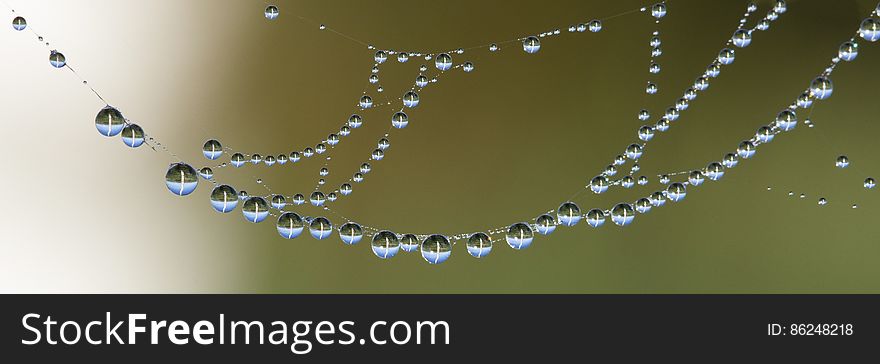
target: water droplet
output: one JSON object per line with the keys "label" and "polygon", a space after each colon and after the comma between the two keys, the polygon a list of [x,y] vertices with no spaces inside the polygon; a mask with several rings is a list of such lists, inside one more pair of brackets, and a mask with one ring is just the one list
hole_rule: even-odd
{"label": "water droplet", "polygon": [[387,231],[381,231],[374,235],[372,239],[371,245],[373,253],[378,257],[384,259],[388,259],[396,256],[400,248],[400,242],[397,236],[393,232]]}
{"label": "water droplet", "polygon": [[265,220],[269,214],[269,205],[263,197],[253,196],[246,199],[242,207],[242,212],[245,219],[252,223],[259,223]]}
{"label": "water droplet", "polygon": [[234,210],[238,203],[238,197],[235,189],[227,185],[220,185],[213,189],[210,196],[211,206],[217,211],[223,213],[228,213]]}
{"label": "water droplet", "polygon": [[532,229],[526,223],[515,223],[509,227],[506,234],[506,238],[508,245],[517,250],[528,248],[532,243],[534,236]]}
{"label": "water droplet", "polygon": [[451,256],[452,245],[445,236],[434,234],[426,238],[421,245],[421,255],[429,264],[440,264],[446,261]]}
{"label": "water droplet", "polygon": [[194,191],[198,184],[198,179],[196,170],[187,164],[183,163],[177,163],[171,165],[167,171],[165,176],[166,186],[171,192],[179,196],[184,196],[188,195]]}
{"label": "water droplet", "polygon": [[274,5],[270,5],[265,9],[264,13],[265,17],[270,20],[275,20],[279,15],[279,9]]}

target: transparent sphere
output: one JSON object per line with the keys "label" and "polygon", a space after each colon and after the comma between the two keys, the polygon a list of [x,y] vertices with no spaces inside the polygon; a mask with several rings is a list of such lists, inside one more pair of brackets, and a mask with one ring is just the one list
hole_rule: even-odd
{"label": "transparent sphere", "polygon": [[223,148],[220,142],[216,140],[212,139],[205,142],[203,146],[203,154],[207,159],[212,160],[216,160],[221,156],[223,152]]}
{"label": "transparent sphere", "polygon": [[251,163],[256,164],[258,164],[262,162],[263,158],[260,154],[253,154],[251,158]]}
{"label": "transparent sphere", "polygon": [[14,29],[18,31],[21,31],[25,29],[27,25],[25,18],[21,17],[22,16],[18,16],[13,19],[13,20],[12,24]]}
{"label": "transparent sphere", "polygon": [[529,225],[525,223],[515,223],[509,227],[506,234],[506,238],[508,245],[517,250],[528,248],[531,244],[534,237],[534,233]]}
{"label": "transparent sphere", "polygon": [[756,152],[756,146],[750,141],[744,141],[739,144],[737,149],[737,153],[741,158],[746,159],[750,158],[754,156]]}
{"label": "transparent sphere", "polygon": [[787,10],[787,6],[785,1],[783,0],[777,0],[774,5],[773,10],[775,13],[780,14],[785,13]]}
{"label": "transparent sphere", "polygon": [[202,167],[198,172],[200,176],[204,179],[209,180],[213,178],[213,171],[211,168],[207,167]]}
{"label": "transparent sphere", "polygon": [[638,213],[642,213],[643,214],[649,212],[653,206],[649,198],[641,198],[636,201],[635,205],[635,209]]}
{"label": "transparent sphere", "polygon": [[396,112],[392,117],[392,126],[398,129],[400,129],[405,128],[408,124],[408,117],[406,113],[402,112]]}
{"label": "transparent sphere", "polygon": [[276,19],[279,15],[279,9],[274,5],[268,5],[264,12],[264,17],[265,15],[266,19],[272,20]]}
{"label": "transparent sphere", "polygon": [[655,133],[653,128],[649,126],[643,126],[639,129],[638,133],[639,139],[643,141],[649,141],[654,138]]}
{"label": "transparent sphere", "polygon": [[541,42],[536,36],[531,36],[526,38],[523,42],[523,48],[526,53],[532,54],[536,53],[540,50],[541,46]]}
{"label": "transparent sphere", "polygon": [[552,215],[546,214],[542,214],[536,218],[535,228],[537,232],[543,235],[548,235],[552,233],[555,229],[557,224],[555,219]]}
{"label": "transparent sphere", "polygon": [[416,235],[412,234],[405,234],[400,237],[400,245],[401,249],[405,252],[412,252],[418,249],[421,243]]}
{"label": "transparent sphere", "polygon": [[369,173],[371,170],[371,165],[368,163],[363,163],[360,167],[360,172],[364,174]]}
{"label": "transparent sphere", "polygon": [[676,108],[681,111],[686,110],[688,109],[689,105],[689,101],[685,98],[680,98],[676,103]]}
{"label": "transparent sphere", "polygon": [[870,42],[874,42],[880,39],[880,23],[877,19],[871,18],[865,18],[860,26],[859,34],[862,38]]}
{"label": "transparent sphere", "polygon": [[321,240],[325,239],[331,235],[333,231],[333,227],[330,221],[324,217],[318,217],[311,220],[309,224],[309,230],[312,237],[316,239]]}
{"label": "transparent sphere", "polygon": [[350,128],[355,129],[360,127],[363,123],[363,119],[360,115],[356,114],[352,114],[349,118],[347,122],[347,124]]}
{"label": "transparent sphere", "polygon": [[238,197],[235,189],[227,185],[219,185],[212,190],[210,197],[211,206],[217,211],[223,213],[228,213],[234,210],[238,203]]}
{"label": "transparent sphere", "polygon": [[409,55],[406,53],[399,53],[397,59],[399,63],[406,63],[409,59]]}
{"label": "transparent sphere", "polygon": [[812,96],[810,92],[808,91],[803,93],[798,97],[798,98],[796,102],[797,106],[804,109],[809,108],[812,106],[813,102]]}
{"label": "transparent sphere", "polygon": [[276,228],[279,235],[287,239],[293,239],[297,237],[301,234],[305,227],[304,222],[300,215],[293,212],[285,212],[280,215],[276,224]]}
{"label": "transparent sphere", "polygon": [[266,156],[263,161],[267,166],[271,166],[275,164],[276,162],[276,160],[274,156],[268,155],[270,156]]}
{"label": "transparent sphere", "polygon": [[817,77],[811,82],[810,87],[810,91],[812,96],[816,99],[820,100],[824,100],[828,98],[832,95],[833,91],[833,84],[831,80],[825,77]]}
{"label": "transparent sphere", "polygon": [[298,162],[302,157],[300,152],[295,151],[290,153],[290,161],[294,163]]}
{"label": "transparent sphere", "polygon": [[849,62],[855,60],[858,55],[858,44],[854,42],[848,41],[842,44],[839,49],[838,56],[841,60]]}
{"label": "transparent sphere", "polygon": [[709,82],[707,78],[705,77],[699,77],[695,82],[693,88],[699,91],[703,91],[707,89],[709,86]]}
{"label": "transparent sphere", "polygon": [[49,60],[51,65],[56,68],[61,68],[65,66],[66,64],[66,60],[65,56],[61,53],[53,50],[50,54]]}
{"label": "transparent sphere", "polygon": [[170,166],[166,173],[165,179],[166,181],[166,186],[173,194],[180,196],[185,196],[191,194],[196,188],[198,184],[198,179],[196,170],[188,164],[182,163],[175,163]]}
{"label": "transparent sphere", "polygon": [[789,131],[795,128],[798,122],[796,115],[792,110],[787,109],[780,112],[776,117],[775,124],[780,130],[785,131]]}
{"label": "transparent sphere", "polygon": [[587,212],[586,217],[586,221],[588,225],[595,228],[604,225],[606,218],[604,211],[597,209],[592,209]]}
{"label": "transparent sphere", "polygon": [[666,196],[664,192],[657,191],[650,196],[650,199],[652,203],[655,207],[657,207],[665,205],[666,201]]}
{"label": "transparent sphere", "polygon": [[239,153],[234,153],[231,157],[231,161],[230,163],[235,167],[239,167],[243,166],[246,162],[245,156],[243,154]]}
{"label": "transparent sphere", "polygon": [[119,135],[125,127],[126,121],[124,117],[119,110],[110,106],[106,106],[99,111],[95,119],[95,124],[97,129],[101,135],[109,137]]}
{"label": "transparent sphere", "polygon": [[310,196],[310,203],[315,206],[321,206],[325,203],[326,199],[325,195],[322,192],[318,191],[314,191]]}
{"label": "transparent sphere", "polygon": [[836,167],[841,168],[845,168],[849,166],[850,162],[847,156],[839,156],[836,160],[836,164],[835,162]]}
{"label": "transparent sphere", "polygon": [[368,95],[365,95],[360,98],[359,103],[360,107],[363,109],[367,109],[372,107],[373,106],[373,102],[372,98]]}
{"label": "transparent sphere", "polygon": [[387,150],[390,146],[390,141],[386,138],[381,138],[377,144],[377,147],[382,150]]}
{"label": "transparent sphere", "polygon": [[436,57],[435,62],[435,67],[441,71],[445,71],[449,70],[452,66],[452,57],[446,53],[442,53]]}
{"label": "transparent sphere", "polygon": [[722,165],[726,168],[732,168],[738,165],[738,160],[737,155],[732,153],[728,153],[723,157],[722,161]]}
{"label": "transparent sphere", "polygon": [[400,242],[397,236],[393,232],[387,231],[380,231],[373,236],[371,244],[373,253],[380,258],[385,259],[394,257],[400,251]]}
{"label": "transparent sphere", "polygon": [[725,173],[724,168],[721,164],[716,162],[712,162],[706,167],[705,176],[711,180],[716,181],[720,179]]}
{"label": "transparent sphere", "polygon": [[603,27],[601,21],[599,20],[593,20],[591,21],[590,21],[588,26],[590,31],[595,33],[601,31]]}
{"label": "transparent sphere", "polygon": [[818,203],[818,205],[823,206],[827,205],[828,202],[826,198],[819,198]]}
{"label": "transparent sphere", "polygon": [[272,207],[279,210],[283,209],[286,205],[286,198],[282,195],[274,195],[272,198],[271,203]]}
{"label": "transparent sphere", "polygon": [[766,126],[761,126],[756,133],[756,139],[762,143],[767,143],[773,140],[775,135],[773,131],[770,127]]}
{"label": "transparent sphere", "polygon": [[691,171],[688,177],[688,182],[693,186],[698,186],[702,185],[705,180],[703,173],[700,171]]}
{"label": "transparent sphere", "polygon": [[380,149],[375,149],[371,154],[371,158],[374,160],[382,160],[384,157],[384,152]]}
{"label": "transparent sphere", "polygon": [[136,148],[142,145],[145,141],[145,137],[143,129],[139,126],[135,124],[130,124],[125,126],[121,132],[122,140],[125,145],[132,148]]}
{"label": "transparent sphere", "polygon": [[604,175],[608,176],[612,176],[616,175],[617,171],[616,167],[613,165],[608,165],[603,172]]}
{"label": "transparent sphere", "polygon": [[403,103],[405,107],[412,108],[418,106],[420,100],[418,94],[412,91],[408,91],[403,97]]}
{"label": "transparent sphere", "polygon": [[467,250],[470,255],[476,258],[481,258],[486,256],[491,253],[492,247],[492,242],[490,238],[487,234],[483,233],[475,233],[470,236],[467,242]]}
{"label": "transparent sphere", "polygon": [[653,57],[657,57],[661,56],[663,52],[661,47],[657,46],[659,47],[654,47],[651,52],[651,56]]}
{"label": "transparent sphere", "polygon": [[468,73],[472,72],[475,68],[474,64],[471,62],[465,62],[462,67],[463,71],[467,73]]}
{"label": "transparent sphere", "polygon": [[619,226],[625,226],[631,224],[634,219],[635,215],[635,210],[631,204],[621,203],[614,206],[611,211],[611,218],[613,223]]}
{"label": "transparent sphere", "polygon": [[383,50],[380,50],[375,53],[374,58],[375,62],[379,64],[383,63],[387,60],[388,56],[387,52]]}
{"label": "transparent sphere", "polygon": [[671,184],[667,187],[666,194],[669,199],[674,202],[678,202],[684,199],[686,195],[686,186],[681,183],[676,182]]}
{"label": "transparent sphere", "polygon": [[340,137],[336,134],[329,134],[327,138],[327,144],[334,146],[338,144],[340,140]]}
{"label": "transparent sphere", "polygon": [[642,121],[645,121],[649,119],[650,118],[650,114],[648,110],[643,109],[639,111],[638,118],[638,119]]}
{"label": "transparent sphere", "polygon": [[353,189],[352,185],[347,183],[341,185],[339,190],[340,192],[343,196],[347,196],[351,194]]}
{"label": "transparent sphere", "polygon": [[664,115],[666,119],[670,121],[674,121],[678,119],[680,115],[679,111],[673,107],[672,107],[668,109],[667,110]]}
{"label": "transparent sphere", "polygon": [[869,178],[871,177],[867,178],[866,178],[863,185],[866,189],[874,189],[876,186],[876,182],[874,178]]}
{"label": "transparent sphere", "polygon": [[642,155],[643,151],[642,150],[642,146],[637,144],[632,144],[627,147],[625,151],[625,155],[629,158],[633,160],[639,159]]}
{"label": "transparent sphere", "polygon": [[654,18],[659,19],[663,17],[667,14],[667,9],[665,4],[661,3],[657,3],[652,6],[651,10],[651,14]]}
{"label": "transparent sphere", "polygon": [[747,47],[751,43],[752,39],[751,31],[744,29],[738,29],[734,34],[732,38],[732,43],[736,46],[742,48]]}
{"label": "transparent sphere", "polygon": [[452,245],[445,236],[434,234],[426,238],[421,245],[421,255],[429,264],[439,264],[445,262],[451,255]]}
{"label": "transparent sphere", "polygon": [[720,73],[721,69],[720,65],[717,61],[710,64],[711,65],[707,67],[705,74],[705,76],[711,77],[712,78],[716,78]]}
{"label": "transparent sphere", "polygon": [[735,52],[733,49],[725,48],[719,53],[718,58],[718,62],[724,65],[728,65],[733,63],[735,58]]}
{"label": "transparent sphere", "polygon": [[590,182],[590,186],[591,191],[597,194],[603,193],[607,191],[609,187],[609,183],[606,177],[602,176],[595,176]]}
{"label": "transparent sphere", "polygon": [[621,179],[621,186],[625,188],[630,188],[634,187],[635,183],[635,181],[632,176],[626,176]]}
{"label": "transparent sphere", "polygon": [[345,244],[349,245],[353,245],[358,243],[362,239],[363,235],[363,230],[360,225],[352,222],[348,222],[339,227],[339,235],[341,239]]}
{"label": "transparent sphere", "polygon": [[579,207],[575,203],[571,202],[566,202],[561,204],[557,211],[557,216],[559,221],[562,225],[569,226],[574,226],[580,221],[581,217]]}
{"label": "transparent sphere", "polygon": [[265,220],[269,213],[269,205],[263,197],[253,196],[248,198],[247,198],[242,206],[242,212],[246,220],[253,223],[259,223]]}
{"label": "transparent sphere", "polygon": [[658,88],[657,85],[649,81],[646,87],[646,93],[652,95],[657,93],[658,92]]}
{"label": "transparent sphere", "polygon": [[428,84],[428,78],[423,75],[419,75],[418,77],[417,75],[416,81],[415,83],[417,87],[422,88],[426,87]]}
{"label": "transparent sphere", "polygon": [[305,202],[305,197],[301,194],[298,193],[293,196],[292,200],[295,206],[296,205],[303,205]]}

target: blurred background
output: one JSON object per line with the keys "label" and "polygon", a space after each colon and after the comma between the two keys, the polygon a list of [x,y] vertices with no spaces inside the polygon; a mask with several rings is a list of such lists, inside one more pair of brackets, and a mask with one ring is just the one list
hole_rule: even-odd
{"label": "blurred background", "polygon": [[[389,151],[352,195],[334,204],[336,211],[360,223],[401,232],[440,233],[474,232],[530,219],[568,199],[636,139],[637,111],[646,107],[657,117],[700,75],[734,31],[748,2],[672,0],[659,28],[663,42],[657,95],[645,97],[651,34],[657,27],[648,14],[638,12],[607,20],[601,33],[566,33],[567,25],[623,13],[652,3],[636,1],[556,1],[514,6],[504,1],[277,1],[281,17],[267,22],[262,1],[7,1],[51,46],[7,25],[0,29],[3,173],[0,187],[6,194],[0,217],[0,292],[175,293],[880,293],[879,194],[861,187],[866,176],[880,177],[876,154],[879,45],[862,41],[858,58],[834,71],[834,97],[818,103],[811,117],[816,128],[800,126],[765,146],[718,181],[691,188],[685,201],[640,215],[630,227],[560,227],[549,237],[538,237],[530,248],[516,252],[497,239],[492,255],[477,261],[458,243],[449,262],[432,267],[416,253],[402,253],[387,262],[374,257],[367,241],[345,247],[337,236],[318,242],[306,234],[290,242],[277,236],[272,218],[258,225],[245,222],[239,211],[223,216],[210,209],[208,182],[185,198],[168,193],[162,178],[173,157],[144,147],[134,150],[95,132],[94,116],[103,105],[72,73],[48,66],[48,50],[55,49],[113,105],[195,168],[216,164],[201,157],[201,145],[212,137],[238,152],[277,155],[312,146],[344,123],[366,89],[376,101],[399,98],[411,84],[425,60],[414,58],[404,65],[390,59],[379,74],[384,96],[367,83],[374,51],[297,16],[312,19],[366,43],[397,50],[439,50],[490,44],[562,27],[564,35],[544,40],[539,53],[527,56],[518,43],[505,43],[497,54],[481,47],[453,57],[456,64],[471,60],[477,69],[468,75],[458,68],[421,92],[421,104],[410,112],[410,126],[393,134]],[[828,63],[841,43],[850,38],[877,1],[790,1],[787,12],[737,54],[668,132],[653,140],[640,165],[652,184],[598,196],[586,191],[575,200],[583,211],[643,197],[658,189],[657,173],[697,169],[731,151],[790,103]],[[323,162],[314,158],[294,165],[215,169],[217,179],[255,194],[267,194],[258,177],[276,192],[309,194]],[[362,164],[390,124],[390,107],[360,113],[366,123],[334,149],[327,186],[339,186]],[[848,155],[853,165],[841,170],[833,165],[837,155]],[[771,1],[761,1],[750,25],[769,10]],[[296,211],[313,216],[321,212],[304,208]],[[14,16],[4,9],[8,25]]]}

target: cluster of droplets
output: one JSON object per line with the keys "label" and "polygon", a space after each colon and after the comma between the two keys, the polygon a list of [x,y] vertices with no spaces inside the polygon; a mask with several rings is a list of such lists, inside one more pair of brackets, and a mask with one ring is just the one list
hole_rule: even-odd
{"label": "cluster of droplets", "polygon": [[[366,236],[371,236],[371,248],[376,256],[386,259],[396,256],[400,250],[411,252],[418,250],[428,263],[437,264],[447,261],[456,242],[465,240],[468,253],[479,259],[492,252],[494,236],[502,235],[508,246],[517,250],[528,248],[537,234],[550,235],[559,225],[571,227],[583,220],[590,227],[602,227],[609,217],[614,225],[625,226],[633,222],[637,214],[643,214],[670,201],[674,203],[684,201],[689,186],[699,186],[706,180],[717,181],[741,160],[753,157],[758,146],[771,142],[776,135],[793,130],[798,124],[797,110],[812,108],[814,102],[829,98],[835,89],[830,76],[840,61],[851,62],[858,56],[858,42],[853,38],[841,45],[831,65],[811,81],[807,89],[769,124],[759,128],[755,135],[739,144],[735,151],[727,154],[719,161],[711,161],[702,169],[658,175],[665,188],[631,203],[621,202],[606,209],[594,208],[585,212],[573,201],[564,202],[555,210],[541,214],[530,222],[520,222],[482,232],[449,235],[431,234],[399,234],[386,230],[361,225],[343,217],[347,221],[336,229],[327,217],[311,217],[284,210],[290,200],[295,205],[303,205],[306,200],[303,194],[254,196],[213,180],[213,171],[209,166],[198,170],[185,163],[173,163],[166,172],[166,186],[174,195],[185,196],[195,192],[200,177],[214,184],[209,203],[219,213],[231,213],[241,204],[242,216],[250,223],[261,223],[271,216],[277,217],[276,228],[279,235],[287,239],[297,238],[307,226],[313,239],[324,240],[337,233],[345,245],[356,245]],[[709,80],[718,76],[722,67],[734,63],[735,48],[745,48],[751,43],[753,30],[768,30],[771,23],[787,10],[786,2],[780,0],[754,28],[745,28],[747,17],[758,9],[751,3],[732,37],[707,69],[663,115],[653,126],[645,125],[638,129],[639,143],[630,144],[604,171],[590,181],[586,188],[597,194],[617,185],[628,188],[649,183],[646,175],[635,179],[630,175],[614,180],[618,167],[632,160],[631,174],[639,171],[638,161],[642,156],[648,141],[654,138],[656,132],[665,132],[696,97],[708,88]],[[314,147],[276,156],[270,155],[232,153],[229,164],[237,168],[247,164],[282,165],[325,153],[364,122],[360,114],[353,114],[340,129]],[[98,132],[105,137],[120,136],[125,145],[136,148],[144,144],[165,149],[159,142],[146,135],[141,127],[128,121],[118,109],[108,105],[100,110],[94,121]],[[449,52],[397,52],[389,49],[379,50],[369,44],[368,49],[375,50],[369,83],[378,84],[379,66],[393,56],[402,64],[417,56],[433,62],[440,74],[458,67],[467,73],[474,71],[474,64],[468,61],[455,66],[451,57],[465,53],[463,47]],[[404,107],[392,114],[390,128],[401,129],[409,124],[409,116],[403,111],[417,107],[420,101],[417,90],[437,81],[437,77],[429,78],[424,74],[428,67],[423,65],[413,87],[398,99]],[[875,17],[880,11],[880,4],[871,16],[861,23],[857,35],[870,43],[880,39],[880,27]],[[317,189],[309,195],[309,202],[318,207],[352,191],[351,183],[345,183],[327,195]],[[541,38],[562,34],[558,29],[519,39],[526,53],[533,54],[541,50]],[[228,149],[213,139],[204,143],[202,153],[209,160],[218,160]],[[599,32],[603,27],[600,19],[569,26],[569,32]],[[391,143],[386,132],[370,155],[370,161],[382,160]],[[659,32],[655,32],[651,40],[652,47],[650,73],[657,74],[660,68],[653,60],[661,54]],[[63,54],[53,49],[50,53],[50,64],[57,68],[70,68]],[[658,22],[668,13],[665,1],[650,7],[650,14]],[[373,167],[366,161],[348,182],[358,183]],[[364,93],[357,104],[363,110],[374,108],[373,98]],[[20,32],[28,27],[24,17],[15,16],[12,27]],[[265,10],[265,17],[270,20],[278,19],[279,9],[271,4]],[[851,163],[845,155],[836,159],[836,167],[845,168]],[[329,172],[326,162],[319,172],[321,186]],[[863,184],[866,189],[874,189],[876,185],[874,178],[866,178]],[[643,120],[650,119],[649,111],[643,110],[638,117]],[[500,46],[494,42],[488,48],[490,52],[499,52]],[[673,177],[687,175],[685,180],[673,181]],[[649,82],[648,93],[656,93],[656,85],[652,88]],[[820,197],[819,205],[827,205],[827,199]],[[322,23],[318,29],[328,29]],[[384,92],[380,85],[376,92]],[[804,124],[814,125],[807,119]],[[334,212],[325,206],[324,211]]]}

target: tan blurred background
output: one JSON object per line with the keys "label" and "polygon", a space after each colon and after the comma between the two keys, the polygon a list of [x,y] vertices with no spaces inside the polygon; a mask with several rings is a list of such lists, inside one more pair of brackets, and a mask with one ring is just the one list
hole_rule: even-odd
{"label": "tan blurred background", "polygon": [[[717,182],[690,189],[686,201],[639,216],[631,227],[590,229],[583,223],[537,239],[530,249],[516,252],[499,240],[490,256],[478,262],[459,244],[446,264],[431,267],[415,254],[402,254],[387,262],[373,256],[366,241],[345,247],[337,237],[318,242],[305,234],[292,242],[279,238],[271,220],[258,225],[245,223],[238,211],[222,217],[208,206],[209,184],[202,182],[194,194],[183,199],[168,193],[161,178],[172,158],[144,147],[132,151],[115,138],[100,137],[92,122],[102,104],[69,72],[48,66],[48,50],[29,32],[16,32],[8,25],[0,30],[3,176],[0,187],[7,195],[0,217],[0,291],[29,292],[543,293],[880,292],[878,193],[860,187],[867,176],[880,177],[875,148],[879,45],[861,42],[859,58],[834,72],[835,96],[818,104],[813,114],[814,130],[801,126],[764,147]],[[216,138],[239,152],[278,155],[313,144],[344,123],[367,84],[372,51],[296,17],[302,15],[381,48],[436,50],[487,44],[624,12],[649,3],[636,1],[558,1],[528,6],[492,1],[277,2],[282,14],[274,23],[264,19],[262,1],[7,1],[110,102],[196,168],[209,164],[199,153],[205,139]],[[362,224],[406,232],[469,232],[526,220],[563,202],[635,140],[637,110],[647,106],[658,116],[700,74],[734,30],[747,2],[673,0],[660,27],[663,41],[658,95],[645,98],[650,33],[655,26],[646,14],[633,14],[606,21],[603,31],[546,39],[538,55],[525,55],[518,44],[505,44],[497,55],[480,48],[453,58],[476,63],[474,73],[453,72],[423,91],[421,105],[410,113],[410,126],[394,134],[385,160],[335,208]],[[768,32],[759,32],[671,129],[653,141],[642,162],[644,175],[698,168],[732,150],[792,100],[825,65],[876,4],[872,1],[794,1]],[[314,160],[296,165],[215,171],[219,179],[254,193],[266,193],[254,180],[262,177],[274,190],[288,194],[311,191],[322,163]],[[391,109],[362,112],[366,123],[336,148],[327,181],[337,186],[356,169],[388,126]],[[389,61],[379,75],[388,97],[397,99],[425,61],[414,59],[403,65]],[[596,196],[586,192],[576,200],[583,210],[634,200],[659,188],[654,177],[652,185]],[[853,166],[843,171],[833,167],[837,154],[848,154]],[[759,15],[766,14],[770,1],[760,1]],[[788,190],[806,194],[804,200],[787,196]],[[819,196],[829,198],[829,206],[817,206]]]}

